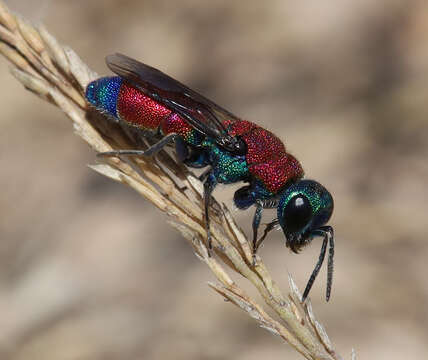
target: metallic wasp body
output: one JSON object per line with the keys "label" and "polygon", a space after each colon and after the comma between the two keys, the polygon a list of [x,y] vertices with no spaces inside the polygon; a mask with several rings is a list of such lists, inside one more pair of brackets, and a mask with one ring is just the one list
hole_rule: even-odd
{"label": "metallic wasp body", "polygon": [[[101,78],[90,83],[86,90],[86,98],[97,110],[137,128],[161,139],[147,150],[120,150],[99,154],[103,156],[132,155],[137,156],[152,156],[169,143],[174,142],[178,159],[190,167],[198,168],[209,167],[201,176],[204,185],[205,222],[210,248],[211,244],[208,210],[212,192],[218,183],[230,184],[242,181],[248,183],[234,193],[234,204],[241,209],[246,209],[255,204],[256,209],[253,221],[253,250],[254,254],[269,231],[279,223],[285,235],[287,247],[296,253],[316,236],[324,238],[319,260],[308,282],[302,299],[306,298],[325,257],[326,249],[329,244],[327,300],[330,296],[333,268],[334,241],[332,228],[326,225],[333,211],[333,200],[329,192],[317,182],[303,179],[304,172],[298,160],[286,151],[284,144],[272,133],[253,123],[240,119],[221,107],[158,70],[123,55],[117,54],[106,57],[107,65],[117,76]],[[258,230],[264,208],[277,208],[277,218],[267,226],[263,236],[258,240]]]}

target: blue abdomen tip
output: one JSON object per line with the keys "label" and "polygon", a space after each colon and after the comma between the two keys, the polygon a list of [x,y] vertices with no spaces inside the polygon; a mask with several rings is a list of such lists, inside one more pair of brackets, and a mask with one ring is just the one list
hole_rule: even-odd
{"label": "blue abdomen tip", "polygon": [[91,104],[99,110],[104,111],[113,116],[117,118],[116,106],[122,80],[121,78],[116,76],[117,77],[104,77],[96,80],[92,82],[87,86],[85,96],[89,103]]}

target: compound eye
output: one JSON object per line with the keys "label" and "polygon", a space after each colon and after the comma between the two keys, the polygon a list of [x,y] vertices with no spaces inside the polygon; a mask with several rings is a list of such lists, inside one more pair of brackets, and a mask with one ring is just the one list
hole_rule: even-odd
{"label": "compound eye", "polygon": [[234,145],[234,148],[233,153],[236,155],[246,155],[247,153],[247,146],[243,139],[239,137],[237,137],[236,140],[237,140]]}
{"label": "compound eye", "polygon": [[284,219],[285,229],[288,233],[298,232],[309,222],[312,217],[312,208],[308,199],[304,196],[299,194],[290,199],[288,203],[284,209],[283,214]]}

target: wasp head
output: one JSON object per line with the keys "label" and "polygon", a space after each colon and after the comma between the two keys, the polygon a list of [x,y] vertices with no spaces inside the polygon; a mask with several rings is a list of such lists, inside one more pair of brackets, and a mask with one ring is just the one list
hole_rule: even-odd
{"label": "wasp head", "polygon": [[279,222],[287,240],[287,245],[292,251],[296,252],[310,240],[315,235],[317,235],[319,229],[328,222],[332,214],[334,205],[332,196],[322,185],[312,180],[301,180],[288,187],[282,195],[277,209]]}

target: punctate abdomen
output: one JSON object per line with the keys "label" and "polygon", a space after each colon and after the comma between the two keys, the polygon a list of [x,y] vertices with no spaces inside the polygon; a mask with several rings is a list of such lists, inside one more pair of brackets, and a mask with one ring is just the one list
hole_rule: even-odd
{"label": "punctate abdomen", "polygon": [[86,97],[90,103],[102,112],[107,114],[143,130],[151,130],[156,131],[160,126],[162,121],[170,115],[172,111],[144,94],[138,89],[123,80],[119,77],[103,77],[89,84],[86,91]]}

